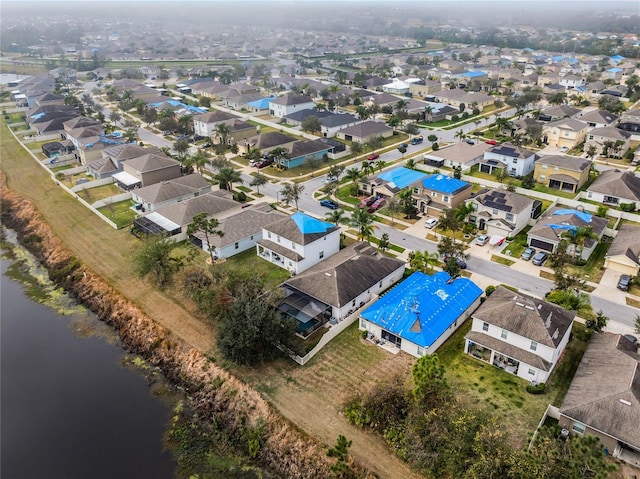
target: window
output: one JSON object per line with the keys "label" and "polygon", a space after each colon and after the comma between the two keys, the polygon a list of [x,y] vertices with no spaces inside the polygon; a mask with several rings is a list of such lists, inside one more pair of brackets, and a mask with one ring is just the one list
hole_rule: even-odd
{"label": "window", "polygon": [[584,434],[586,427],[583,423],[577,422],[573,422],[572,426],[572,430],[577,433],[582,434]]}
{"label": "window", "polygon": [[482,326],[483,331],[488,331],[489,329],[489,324],[485,322],[484,322]]}
{"label": "window", "polygon": [[383,285],[383,281],[381,281],[380,281],[379,286],[381,289]]}
{"label": "window", "polygon": [[559,167],[555,166],[557,167],[554,167],[554,172],[558,172],[559,171]]}
{"label": "window", "polygon": [[413,191],[414,194],[418,194],[419,193],[419,189],[418,188],[414,188]]}
{"label": "window", "polygon": [[268,236],[268,238],[271,238],[271,232],[267,232]]}
{"label": "window", "polygon": [[250,237],[250,241],[251,239],[253,242],[254,238],[254,235],[251,235]]}
{"label": "window", "polygon": [[532,351],[536,351],[537,349],[537,344],[539,344],[535,341],[531,341],[530,348]]}
{"label": "window", "polygon": [[360,318],[360,327],[361,329],[365,329],[366,324],[364,319],[362,318]]}
{"label": "window", "polygon": [[323,259],[324,255],[324,251],[320,251],[319,254],[319,259]]}
{"label": "window", "polygon": [[501,338],[503,339],[507,339],[508,333],[507,331],[503,329],[501,333]]}
{"label": "window", "polygon": [[494,215],[498,215],[498,210],[494,208],[493,210],[492,208],[492,214]]}
{"label": "window", "polygon": [[513,221],[514,217],[515,216],[511,213],[506,213],[506,220],[509,221]]}
{"label": "window", "polygon": [[449,196],[443,196],[443,201],[446,203],[450,202],[449,201]]}
{"label": "window", "polygon": [[546,165],[542,165],[542,169],[545,170],[549,167]]}
{"label": "window", "polygon": [[531,375],[535,375],[535,370],[531,368],[528,369],[528,374]]}
{"label": "window", "polygon": [[513,164],[517,164],[518,162],[517,158],[514,158],[512,161]]}
{"label": "window", "polygon": [[540,179],[544,180],[546,177],[546,175],[540,175]]}
{"label": "window", "polygon": [[424,354],[424,348],[423,348],[419,346],[417,348],[417,355],[419,356],[423,356]]}
{"label": "window", "polygon": [[589,135],[588,139],[591,140],[595,139],[594,138],[594,135]]}
{"label": "window", "polygon": [[590,191],[589,190],[587,194],[588,198],[591,198],[592,196],[592,192]]}
{"label": "window", "polygon": [[279,235],[278,234],[277,236],[276,239],[277,237],[277,241],[279,244],[281,239]]}
{"label": "window", "polygon": [[565,137],[569,137],[570,135],[570,133],[569,132],[565,132],[564,135]]}
{"label": "window", "polygon": [[234,245],[235,250],[236,249],[239,249],[239,244],[237,241]]}

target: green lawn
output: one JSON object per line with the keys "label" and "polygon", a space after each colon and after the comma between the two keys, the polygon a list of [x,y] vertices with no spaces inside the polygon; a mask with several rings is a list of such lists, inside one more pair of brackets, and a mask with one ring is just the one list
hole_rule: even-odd
{"label": "green lawn", "polygon": [[516,262],[497,255],[492,255],[491,257],[491,261],[504,265],[508,267],[514,264]]}
{"label": "green lawn", "polygon": [[276,266],[257,256],[255,248],[251,248],[228,259],[219,266],[223,268],[227,265],[231,267],[237,267],[245,270],[252,271],[259,275],[265,275],[268,285],[272,287],[276,287],[291,276],[286,269]]}
{"label": "green lawn", "polygon": [[357,197],[351,196],[352,186],[351,182],[343,186],[336,190],[335,197],[341,201],[355,206],[359,205],[361,200]]}
{"label": "green lawn", "polygon": [[117,195],[123,192],[114,184],[104,185],[79,191],[77,194],[86,201],[90,203],[116,195]]}
{"label": "green lawn", "polygon": [[604,268],[605,256],[610,246],[610,241],[600,241],[584,266],[571,265],[567,267],[568,273],[577,275],[586,280],[598,283],[604,274]]}
{"label": "green lawn", "polygon": [[570,342],[562,359],[551,376],[547,390],[544,394],[534,395],[527,393],[525,389],[527,382],[496,367],[464,354],[464,335],[471,329],[471,321],[467,321],[438,349],[437,353],[445,367],[447,376],[455,395],[465,402],[469,401],[476,404],[483,404],[503,418],[509,418],[504,423],[513,440],[521,446],[528,438],[528,434],[535,429],[549,403],[560,406],[587,344],[586,328],[581,323],[573,324],[573,338]]}
{"label": "green lawn", "polygon": [[524,250],[527,246],[527,233],[531,228],[531,226],[526,226],[508,245],[503,252],[503,253],[516,258],[519,258]]}
{"label": "green lawn", "polygon": [[135,211],[130,208],[135,204],[131,199],[111,204],[101,208],[98,211],[116,224],[119,230],[120,229],[132,224],[137,215]]}

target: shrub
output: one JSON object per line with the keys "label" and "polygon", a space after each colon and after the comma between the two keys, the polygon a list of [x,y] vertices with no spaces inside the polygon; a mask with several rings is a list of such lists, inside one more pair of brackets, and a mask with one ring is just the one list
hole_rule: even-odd
{"label": "shrub", "polygon": [[436,142],[435,141],[432,145],[433,152],[434,151],[438,151],[439,149],[439,144]]}
{"label": "shrub", "polygon": [[241,191],[237,193],[236,198],[237,196],[237,201],[241,202],[245,202],[247,200],[247,196],[246,195],[244,192]]}
{"label": "shrub", "polygon": [[526,391],[531,394],[543,394],[545,391],[546,387],[545,383],[539,383],[535,385],[530,384],[526,386]]}
{"label": "shrub", "polygon": [[496,289],[497,288],[493,285],[490,285],[485,288],[485,293],[487,297],[491,295]]}
{"label": "shrub", "polygon": [[620,205],[620,209],[626,212],[634,212],[636,209],[636,204],[635,202],[633,203],[621,203]]}
{"label": "shrub", "polygon": [[427,137],[428,141],[432,142],[436,142],[438,138],[436,135],[435,135],[432,134]]}
{"label": "shrub", "polygon": [[368,335],[368,331],[367,330],[363,330],[362,332],[361,330],[361,337],[364,339],[366,339]]}

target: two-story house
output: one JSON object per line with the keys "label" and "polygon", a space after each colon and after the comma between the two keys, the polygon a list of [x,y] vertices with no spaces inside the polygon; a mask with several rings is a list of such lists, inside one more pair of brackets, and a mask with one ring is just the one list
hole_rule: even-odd
{"label": "two-story house", "polygon": [[537,157],[534,152],[518,147],[510,143],[503,143],[503,144],[495,146],[484,152],[483,157],[479,164],[481,172],[492,174],[499,168],[505,168],[509,176],[518,177],[525,176],[534,171],[535,162]]}
{"label": "two-story house", "polygon": [[294,274],[300,273],[339,251],[340,247],[340,228],[324,221],[319,220],[301,212],[297,212],[292,215],[263,228],[261,240],[257,241],[257,252],[258,256]]}
{"label": "two-story house", "polygon": [[589,174],[591,165],[591,161],[584,158],[566,155],[547,155],[539,158],[536,162],[534,173],[534,179],[538,182],[550,188],[572,193],[576,193],[585,185],[589,178]]}
{"label": "two-story house", "polygon": [[209,112],[195,116],[193,120],[194,133],[195,135],[207,138],[211,138],[216,131],[216,126],[221,123],[227,123],[240,117],[224,111],[216,110],[215,111]]}
{"label": "two-story house", "polygon": [[444,210],[456,208],[471,196],[472,190],[472,185],[464,181],[460,180],[441,174],[434,174],[415,182],[411,186],[413,189],[413,197],[419,211],[426,214],[430,214],[439,216]]}
{"label": "two-story house", "polygon": [[187,175],[156,183],[145,187],[134,189],[132,192],[132,199],[146,211],[151,211],[178,202],[187,200],[211,192],[211,184],[199,174],[194,173]]}
{"label": "two-story house", "polygon": [[479,163],[484,156],[484,152],[491,148],[489,144],[482,142],[472,145],[466,142],[458,142],[441,149],[432,151],[424,154],[423,159],[425,164],[433,166],[445,166],[449,168],[455,168],[460,167],[463,173],[469,172],[474,165]]}
{"label": "two-story house", "polygon": [[304,95],[285,95],[272,100],[269,104],[269,114],[277,118],[281,118],[297,111],[308,109],[313,109],[315,105],[311,97]]}
{"label": "two-story house", "polygon": [[527,225],[530,218],[534,215],[535,207],[540,208],[540,203],[528,197],[512,192],[501,190],[492,189],[481,191],[467,201],[474,209],[473,213],[469,215],[469,222],[476,225],[479,230],[486,230],[487,234],[505,237],[512,237],[518,234]]}
{"label": "two-story house", "polygon": [[585,149],[589,148],[592,144],[595,147],[597,154],[612,158],[622,158],[629,149],[632,133],[627,131],[621,130],[612,126],[593,128],[587,135],[585,145]]}
{"label": "two-story house", "polygon": [[500,285],[472,315],[473,321],[471,329],[465,337],[464,353],[500,368],[523,379],[540,383],[546,382],[568,343],[575,312],[566,310],[559,306],[506,288]]}
{"label": "two-story house", "polygon": [[181,176],[181,163],[161,153],[149,153],[138,157],[127,160],[122,163],[122,171],[113,175],[116,183],[119,187],[127,191],[137,188],[151,185],[159,182],[173,179]]}
{"label": "two-story house", "polygon": [[601,128],[611,126],[618,120],[617,116],[605,110],[594,110],[583,114],[577,117],[577,119],[583,122],[587,123],[588,127],[590,131],[595,128]]}
{"label": "two-story house", "polygon": [[572,149],[584,141],[588,130],[587,124],[581,121],[573,119],[561,119],[549,123],[543,126],[543,141],[547,144],[561,148]]}

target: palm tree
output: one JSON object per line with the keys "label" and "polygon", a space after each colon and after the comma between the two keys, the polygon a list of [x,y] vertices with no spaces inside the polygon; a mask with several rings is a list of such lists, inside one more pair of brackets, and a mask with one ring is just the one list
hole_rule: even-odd
{"label": "palm tree", "polygon": [[292,200],[295,204],[296,210],[298,210],[298,202],[305,188],[304,185],[296,183],[288,183],[280,190],[280,194],[284,202],[288,205]]}
{"label": "palm tree", "polygon": [[429,106],[428,106],[424,108],[425,116],[425,121],[428,123],[432,121],[433,116],[433,107]]}
{"label": "palm tree", "polygon": [[227,140],[229,135],[231,131],[229,126],[227,124],[223,123],[218,123],[215,127],[215,136],[219,139],[219,143],[225,145],[227,145]]}
{"label": "palm tree", "polygon": [[416,162],[414,158],[411,158],[407,160],[405,164],[406,168],[413,170],[416,170],[417,168]]}
{"label": "palm tree", "polygon": [[373,224],[374,220],[374,215],[367,212],[367,210],[363,208],[357,208],[352,215],[349,224],[358,230],[358,240],[361,241],[365,240],[369,243],[375,227]]}
{"label": "palm tree", "polygon": [[454,215],[460,222],[464,223],[467,219],[468,215],[474,212],[474,208],[472,202],[468,203],[462,203],[459,207],[454,210]]}
{"label": "palm tree", "polygon": [[255,174],[254,179],[248,184],[252,187],[256,187],[257,193],[260,194],[259,190],[260,186],[262,186],[267,183],[268,183],[268,178],[264,175],[259,172]]}
{"label": "palm tree", "polygon": [[352,188],[351,195],[356,197],[358,190],[358,182],[362,175],[361,171],[354,167],[355,168],[350,168],[345,171],[344,178],[348,180],[352,183]]}
{"label": "palm tree", "polygon": [[401,212],[403,208],[402,204],[398,198],[394,196],[389,198],[388,197],[385,208],[391,218],[391,225],[393,226],[395,222],[395,215]]}
{"label": "palm tree", "polygon": [[286,156],[289,152],[286,148],[282,147],[277,147],[268,152],[268,157],[272,159],[274,159],[273,160],[275,164],[279,164],[279,160],[286,157]]}
{"label": "palm tree", "polygon": [[461,142],[466,136],[466,135],[462,129],[460,129],[455,133],[454,138],[459,138]]}
{"label": "palm tree", "polygon": [[221,188],[231,192],[233,187],[233,183],[243,183],[244,181],[241,176],[240,172],[239,172],[231,167],[222,167],[213,177],[219,184]]}
{"label": "palm tree", "polygon": [[363,176],[365,177],[375,173],[375,165],[369,162],[363,162],[361,166],[362,177]]}
{"label": "palm tree", "polygon": [[386,166],[386,162],[383,160],[378,160],[375,164],[376,169],[377,167],[378,172],[381,172],[384,167]]}
{"label": "palm tree", "polygon": [[567,239],[570,243],[574,245],[574,257],[581,256],[583,250],[584,244],[587,239],[597,239],[598,237],[597,233],[594,232],[591,226],[582,226],[582,227],[570,229],[561,235],[562,238]]}
{"label": "palm tree", "polygon": [[413,251],[409,253],[409,265],[412,270],[416,271],[420,271],[426,273],[433,270],[435,266],[439,263],[439,256],[437,252],[430,253],[426,251]]}
{"label": "palm tree", "polygon": [[326,220],[331,223],[337,226],[342,225],[347,225],[350,223],[350,219],[346,216],[346,212],[341,209],[337,209],[325,214]]}
{"label": "palm tree", "polygon": [[207,165],[208,165],[212,162],[200,151],[194,155],[186,158],[183,162],[183,166],[187,168],[193,167],[199,174],[202,174]]}

